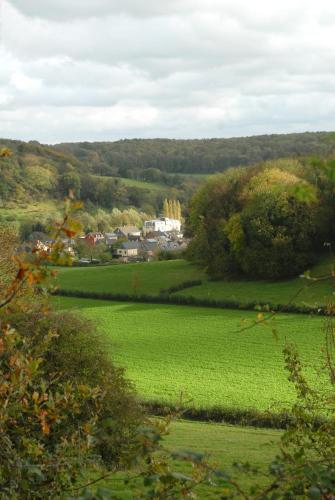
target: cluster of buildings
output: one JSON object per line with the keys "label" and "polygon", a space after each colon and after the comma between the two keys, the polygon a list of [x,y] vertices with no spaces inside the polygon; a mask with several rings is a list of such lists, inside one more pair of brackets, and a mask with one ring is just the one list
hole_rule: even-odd
{"label": "cluster of buildings", "polygon": [[[142,229],[132,225],[119,226],[110,232],[93,232],[80,236],[75,239],[67,238],[63,240],[64,249],[68,254],[77,259],[79,263],[86,264],[99,261],[99,257],[92,258],[98,254],[100,249],[110,253],[111,258],[119,260],[120,262],[139,261],[149,261],[155,259],[160,252],[178,252],[183,250],[187,247],[187,243],[181,232],[181,223],[179,220],[163,217],[158,219],[150,220],[144,222]],[[35,234],[30,241],[34,241],[34,246],[47,253],[51,251],[53,240],[43,238],[43,235]],[[82,255],[90,255],[89,259]]]}
{"label": "cluster of buildings", "polygon": [[[65,238],[62,240],[65,252],[82,264],[88,264],[93,262],[98,263],[100,258],[95,255],[100,253],[91,250],[100,250],[99,246],[107,252],[110,251],[110,258],[117,259],[121,262],[142,261],[149,261],[155,259],[158,254],[163,251],[168,252],[177,252],[186,249],[187,243],[181,231],[181,222],[176,219],[162,217],[162,218],[145,221],[141,230],[135,226],[120,226],[109,232],[92,232],[75,238]],[[47,253],[51,251],[54,241],[50,239],[46,239],[42,233],[33,233],[29,239],[33,243],[34,247]],[[29,252],[29,244],[25,250]],[[84,253],[82,250],[84,245]],[[87,245],[86,252],[85,245]]]}
{"label": "cluster of buildings", "polygon": [[145,221],[142,230],[130,225],[117,227],[113,232],[92,232],[80,237],[79,240],[95,246],[103,243],[110,248],[113,258],[117,259],[122,262],[144,260],[148,261],[153,260],[160,251],[173,252],[183,251],[187,245],[181,232],[181,224],[179,220],[164,218]]}

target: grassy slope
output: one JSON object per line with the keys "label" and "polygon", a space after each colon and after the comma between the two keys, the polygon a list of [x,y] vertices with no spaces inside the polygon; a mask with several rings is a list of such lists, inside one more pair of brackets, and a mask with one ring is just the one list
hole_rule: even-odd
{"label": "grassy slope", "polygon": [[125,185],[130,187],[134,187],[142,189],[145,189],[157,192],[169,191],[169,187],[163,184],[132,179],[128,178],[120,177],[104,176],[96,175],[94,176],[98,178],[113,179],[118,180],[124,184]]}
{"label": "grassy slope", "polygon": [[267,409],[271,404],[281,405],[292,400],[294,391],[287,381],[282,352],[282,347],[286,339],[297,343],[303,358],[309,366],[308,373],[311,378],[317,379],[315,359],[320,359],[320,350],[323,339],[322,318],[297,315],[278,315],[275,322],[279,335],[279,342],[275,340],[270,330],[261,326],[241,332],[241,321],[253,321],[256,313],[204,308],[193,308],[182,306],[118,303],[80,299],[54,298],[59,307],[79,308],[105,331],[108,342],[107,347],[118,364],[126,367],[127,376],[134,381],[141,396],[150,400],[178,402],[181,392],[184,397],[183,405],[208,408],[215,406],[230,408],[255,408],[261,410]]}
{"label": "grassy slope", "polygon": [[38,218],[42,215],[46,215],[55,216],[58,212],[59,208],[59,202],[57,203],[51,200],[47,200],[42,202],[22,203],[16,203],[11,206],[9,204],[4,208],[0,208],[0,216],[7,217],[14,217],[16,221],[30,220],[34,220],[38,221]]}
{"label": "grassy slope", "polygon": [[[134,294],[137,288],[137,293],[158,294],[160,289],[169,287],[185,281],[197,279],[203,280],[203,285],[186,289],[178,294],[204,298],[237,300],[243,303],[256,300],[280,304],[287,304],[300,289],[304,288],[300,294],[295,298],[294,302],[299,304],[318,305],[326,302],[333,292],[333,285],[329,282],[314,283],[303,278],[299,278],[276,282],[254,281],[211,282],[206,280],[205,274],[195,266],[183,260],[134,264],[110,267],[82,268],[64,268],[59,270],[59,282],[61,287],[67,289],[74,289],[99,292],[122,293]],[[312,270],[317,276],[326,272],[325,266],[317,266]]]}
{"label": "grassy slope", "polygon": [[[244,427],[194,422],[181,421],[171,424],[171,434],[165,438],[165,447],[172,451],[195,451],[208,454],[214,467],[232,472],[232,463],[249,461],[264,470],[274,457],[277,451],[276,446],[280,436],[280,431],[257,429],[249,427]],[[215,486],[202,485],[196,489],[199,498],[218,499],[222,493],[222,488]],[[121,483],[118,488],[118,482],[106,480],[101,486],[108,486],[122,493],[122,498],[133,498]],[[188,470],[184,463],[177,462],[174,470],[187,474]],[[250,484],[248,479],[240,477],[239,481],[243,484]],[[117,477],[124,477],[120,473]]]}
{"label": "grassy slope", "polygon": [[59,270],[59,283],[62,288],[94,291],[99,292],[122,293],[129,293],[158,294],[160,289],[166,288],[184,281],[197,279],[203,275],[194,265],[181,260],[175,261],[167,261],[147,263],[140,263],[102,267],[74,268],[63,268]]}

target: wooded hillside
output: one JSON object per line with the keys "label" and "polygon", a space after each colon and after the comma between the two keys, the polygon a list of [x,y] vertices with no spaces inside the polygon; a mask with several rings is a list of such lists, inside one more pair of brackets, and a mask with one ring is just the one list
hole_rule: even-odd
{"label": "wooded hillside", "polygon": [[154,168],[166,173],[216,173],[233,166],[253,164],[262,161],[282,157],[289,157],[303,155],[324,155],[335,149],[333,133],[321,132],[314,133],[303,133],[272,135],[222,139],[184,140],[154,139],[142,139],[124,140],[115,142],[71,143],[56,145],[57,149],[72,155],[97,169],[110,169],[114,173],[118,173],[125,177],[132,177],[134,171]]}
{"label": "wooded hillside", "polygon": [[60,199],[72,188],[85,203],[107,208],[132,206],[153,212],[161,210],[164,197],[177,198],[185,204],[206,174],[221,172],[229,167],[254,164],[261,161],[282,157],[311,156],[315,155],[326,156],[334,152],[335,144],[332,133],[318,132],[297,134],[260,136],[240,138],[199,140],[137,139],[112,142],[70,143],[51,146],[32,141],[26,143],[22,141],[0,139],[0,147],[8,147],[13,152],[12,156],[1,159],[0,169],[0,201],[1,205],[31,200]]}

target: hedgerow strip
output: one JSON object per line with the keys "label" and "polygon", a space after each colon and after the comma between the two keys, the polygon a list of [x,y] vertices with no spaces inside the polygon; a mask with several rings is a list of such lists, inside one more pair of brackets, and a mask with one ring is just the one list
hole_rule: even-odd
{"label": "hedgerow strip", "polygon": [[176,285],[170,287],[166,289],[162,289],[159,291],[160,295],[170,294],[178,292],[192,287],[201,285],[203,281],[199,280],[194,280],[190,281],[186,281]]}
{"label": "hedgerow strip", "polygon": [[[226,408],[222,407],[200,408],[182,407],[163,402],[153,401],[142,402],[148,413],[158,416],[165,416],[175,413],[183,419],[206,422],[224,423],[233,425],[250,426],[264,428],[285,429],[292,424],[292,414],[286,411],[279,412],[261,411],[254,409]],[[326,421],[322,416],[316,416],[312,424],[316,429]]]}
{"label": "hedgerow strip", "polygon": [[70,297],[127,302],[152,303],[162,304],[181,305],[200,307],[204,307],[239,310],[269,312],[277,312],[314,315],[323,316],[330,315],[326,307],[320,306],[318,307],[300,306],[292,304],[276,304],[253,301],[246,303],[224,299],[218,299],[198,298],[190,296],[182,296],[172,295],[167,293],[158,295],[136,294],[101,292],[78,290],[69,290],[60,288],[52,294],[66,297]]}

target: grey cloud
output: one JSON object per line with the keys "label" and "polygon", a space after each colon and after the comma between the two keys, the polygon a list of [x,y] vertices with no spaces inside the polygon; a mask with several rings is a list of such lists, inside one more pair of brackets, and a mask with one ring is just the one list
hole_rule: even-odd
{"label": "grey cloud", "polygon": [[156,0],[58,0],[11,0],[10,3],[16,8],[29,17],[37,17],[52,20],[61,21],[73,19],[92,17],[103,17],[107,15],[115,15],[123,14],[138,17],[150,17],[179,12],[187,7],[185,0],[166,0],[162,1]]}
{"label": "grey cloud", "polygon": [[248,3],[243,0],[187,0],[157,1],[67,0],[47,1],[5,0],[0,73],[0,135],[51,142],[71,140],[97,140],[127,137],[211,137],[305,130],[332,129],[335,109],[333,69],[335,65],[335,50],[333,46],[333,21],[335,17],[335,4],[330,4],[326,15],[326,0],[322,0],[316,5],[310,0],[284,0],[279,4],[272,5],[262,0]]}

